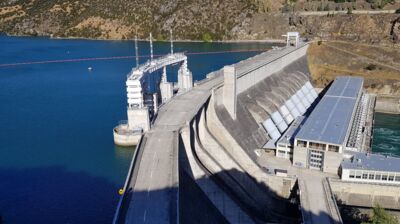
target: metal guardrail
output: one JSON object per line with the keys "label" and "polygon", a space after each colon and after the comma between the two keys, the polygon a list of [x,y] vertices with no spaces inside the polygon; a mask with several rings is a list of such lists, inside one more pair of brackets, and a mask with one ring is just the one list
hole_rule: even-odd
{"label": "metal guardrail", "polygon": [[128,134],[128,136],[133,135],[139,135],[143,134],[143,131],[140,129],[135,130],[123,129],[122,127],[126,125],[118,125],[118,126],[114,128],[114,132],[118,134],[127,136]]}
{"label": "metal guardrail", "polygon": [[151,72],[159,69],[165,65],[166,64],[172,64],[177,63],[186,59],[186,55],[183,53],[175,53],[173,54],[169,54],[153,59],[153,61],[149,60],[142,64],[138,67],[137,68],[133,68],[132,70],[127,76],[128,79],[133,75],[135,71],[140,71],[138,72],[144,73],[149,71]]}
{"label": "metal guardrail", "polygon": [[142,146],[143,145],[144,145],[146,141],[144,136],[142,136],[139,141],[135,149],[128,172],[127,178],[126,178],[123,189],[123,193],[120,197],[115,214],[112,223],[115,224],[119,223],[120,214],[121,210],[121,207],[125,199],[127,192],[128,188],[128,184],[129,184],[132,178],[135,165],[136,162],[138,158],[137,157]]}
{"label": "metal guardrail", "polygon": [[[336,199],[333,194],[332,191],[328,178],[327,178],[322,181],[323,182],[323,186],[326,197],[326,201],[331,214],[330,219],[331,217],[332,224],[343,224],[343,221],[340,214],[340,211],[337,205]],[[333,216],[334,214],[335,216],[335,217]]]}
{"label": "metal guardrail", "polygon": [[141,128],[130,129],[129,130],[128,125],[129,127],[128,122],[127,120],[121,120],[123,121],[119,121],[117,126],[114,128],[114,132],[118,134],[125,135],[139,135],[143,134],[143,129]]}
{"label": "metal guardrail", "polygon": [[[303,43],[299,43],[298,47],[285,47],[281,49],[283,50],[275,54],[275,52],[271,53],[273,54],[266,55],[268,60],[265,60],[265,57],[253,66],[248,67],[237,73],[237,79],[239,79],[244,76],[251,72],[256,70],[266,65],[279,60],[292,53],[302,48],[307,46],[311,42],[301,42]],[[243,61],[244,63],[253,58],[255,57],[253,57]],[[261,57],[262,57],[262,54],[256,56]],[[287,50],[287,52],[282,53],[282,51],[284,51]]]}
{"label": "metal guardrail", "polygon": [[299,191],[300,205],[300,209],[302,216],[302,222],[303,224],[307,224],[311,223],[311,220],[310,213],[303,208],[305,207],[309,207],[307,198],[303,196],[301,189],[305,189],[306,187],[303,180],[298,179]]}

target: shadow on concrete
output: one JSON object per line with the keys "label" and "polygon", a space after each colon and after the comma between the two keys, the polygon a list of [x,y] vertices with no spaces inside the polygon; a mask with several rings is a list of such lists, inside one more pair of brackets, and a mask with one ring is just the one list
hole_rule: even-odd
{"label": "shadow on concrete", "polygon": [[342,219],[344,223],[349,224],[360,224],[368,221],[369,219],[368,215],[364,213],[362,213],[360,209],[356,207],[341,205],[340,204],[339,208]]}
{"label": "shadow on concrete", "polygon": [[[220,172],[214,173],[201,161],[197,155],[195,142],[198,141],[194,133],[198,133],[198,130],[193,130],[193,125],[190,125],[192,134],[190,135],[191,149],[197,163],[208,176],[203,178],[208,178],[215,182],[222,190],[230,196],[232,200],[236,202],[239,207],[244,211],[257,223],[271,222],[286,223],[298,223],[300,219],[300,214],[297,203],[299,200],[297,196],[297,189],[292,188],[291,196],[293,196],[292,200],[281,197],[264,184],[259,182],[247,173],[245,173],[236,169],[225,170]],[[187,156],[184,152],[184,146],[182,143],[182,139],[180,137],[180,165],[185,163],[181,161],[187,160]],[[195,126],[198,128],[199,119],[196,119],[197,124]],[[186,172],[192,172],[188,168]],[[198,183],[204,180],[196,180]],[[264,198],[268,201],[263,201]]]}
{"label": "shadow on concrete", "polygon": [[[336,199],[343,222],[347,224],[359,224],[364,223],[369,221],[369,217],[368,214],[366,214],[365,210],[369,210],[373,209],[369,207],[364,207],[350,206],[345,204],[342,200],[337,198],[338,199]],[[361,210],[363,209],[364,211]]]}
{"label": "shadow on concrete", "polygon": [[[263,183],[258,182],[248,174],[235,169],[226,170],[213,173],[198,157],[196,151],[194,128],[190,124],[191,130],[190,138],[191,149],[186,149],[181,135],[179,135],[178,150],[179,160],[179,183],[178,187],[169,187],[147,191],[144,189],[132,191],[132,188],[127,189],[124,205],[122,209],[117,223],[167,223],[179,221],[179,223],[229,223],[224,215],[208,197],[206,193],[200,188],[198,184],[210,183],[210,181],[220,188],[222,193],[215,197],[223,197],[222,194],[227,195],[246,215],[250,217],[250,223],[299,223],[303,222],[303,218],[299,208],[299,200],[297,192],[297,184],[292,188],[289,198],[283,198],[278,195]],[[192,154],[198,165],[206,174],[197,179],[192,178],[194,175],[189,164],[187,152]],[[313,223],[323,223],[330,222],[329,215],[324,213],[319,214],[315,214],[308,213],[308,218],[318,221]],[[265,198],[267,194],[268,202],[259,200]],[[143,150],[139,147],[139,159]],[[258,197],[259,192],[263,192],[263,197]],[[161,198],[168,198],[168,201],[160,201]],[[134,177],[138,170],[135,169],[132,176]],[[232,215],[232,210],[224,213]],[[140,166],[140,159],[137,163],[138,167]],[[219,193],[215,191],[214,196]],[[325,220],[322,222],[317,222],[320,220]]]}
{"label": "shadow on concrete", "polygon": [[[222,213],[216,207],[202,190],[196,183],[212,180],[225,192],[250,216],[254,223],[302,223],[303,219],[297,203],[290,204],[289,200],[277,196],[273,202],[274,208],[260,208],[255,200],[253,204],[248,204],[246,200],[238,197],[236,190],[224,183],[224,181],[220,176],[227,175],[244,175],[236,170],[231,170],[209,175],[196,180],[191,177],[191,171],[182,166],[179,170],[179,189],[173,187],[149,191],[141,191],[129,192],[127,200],[136,200],[136,204],[135,209],[129,208],[124,209],[130,214],[122,216],[118,223],[175,223],[179,218],[179,223],[187,224],[200,224],[207,223],[212,224],[229,223]],[[179,205],[178,213],[176,210],[176,204],[171,201],[168,211],[161,211],[157,208],[153,208],[147,207],[145,200],[141,201],[141,199],[147,197],[156,200],[160,194],[167,194],[178,189],[179,195],[178,201]],[[313,220],[326,220],[329,214],[322,213],[317,215],[311,214]],[[156,215],[165,212],[169,213],[169,221],[161,220]],[[260,184],[259,187],[263,187],[265,191],[269,191],[268,186]],[[293,197],[297,197],[297,193],[293,192]],[[331,223],[330,222],[316,222],[319,223]],[[172,197],[171,200],[177,200]]]}

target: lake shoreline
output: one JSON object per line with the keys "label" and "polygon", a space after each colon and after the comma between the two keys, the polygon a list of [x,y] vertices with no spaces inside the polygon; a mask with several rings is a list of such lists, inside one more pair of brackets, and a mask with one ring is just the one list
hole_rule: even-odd
{"label": "lake shoreline", "polygon": [[[220,40],[205,42],[207,41],[197,40],[186,40],[178,39],[173,41],[173,42],[182,43],[232,43],[268,43],[285,44],[286,42],[285,40],[281,39],[276,39],[254,40]],[[5,33],[1,33],[0,31],[0,35],[2,35],[10,37],[21,37],[40,38],[44,38],[58,40],[83,40],[104,41],[134,41],[134,39],[112,39],[96,38],[74,37],[54,37],[46,35],[16,35]],[[153,42],[169,42],[169,40],[153,40]],[[138,41],[150,41],[147,39],[138,39]]]}

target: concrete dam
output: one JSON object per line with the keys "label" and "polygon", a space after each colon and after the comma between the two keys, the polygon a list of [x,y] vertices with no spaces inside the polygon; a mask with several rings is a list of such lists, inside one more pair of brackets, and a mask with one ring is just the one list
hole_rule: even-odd
{"label": "concrete dam", "polygon": [[304,214],[314,206],[320,206],[309,203],[305,209],[299,195],[297,177],[289,175],[282,176],[273,174],[258,163],[259,154],[277,141],[296,118],[309,112],[319,100],[318,94],[311,84],[306,55],[308,44],[302,43],[297,46],[290,46],[266,52],[209,74],[206,79],[199,82],[190,90],[175,96],[160,107],[151,129],[144,134],[137,145],[121,199],[114,218],[114,223],[299,223],[309,219],[308,223],[341,223],[340,214],[329,201],[315,214],[311,212]]}

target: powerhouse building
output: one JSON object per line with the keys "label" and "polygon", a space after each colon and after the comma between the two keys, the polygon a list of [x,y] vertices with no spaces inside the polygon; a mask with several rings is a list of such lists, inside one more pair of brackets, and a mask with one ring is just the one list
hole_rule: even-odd
{"label": "powerhouse building", "polygon": [[342,163],[340,168],[341,178],[344,181],[364,182],[368,183],[391,184],[395,184],[400,185],[400,158],[377,154],[365,153],[357,153],[350,158],[344,159]]}
{"label": "powerhouse building", "polygon": [[358,136],[351,132],[359,132],[362,125],[356,118],[360,100],[363,94],[362,90],[363,84],[363,79],[359,77],[342,76],[336,78],[325,94],[308,116],[305,119],[304,123],[298,127],[298,130],[294,137],[293,148],[293,165],[299,167],[314,169],[332,173],[337,173],[344,154],[345,150],[349,150],[358,151],[359,149],[355,147],[348,147],[348,142],[354,142],[350,136]]}

